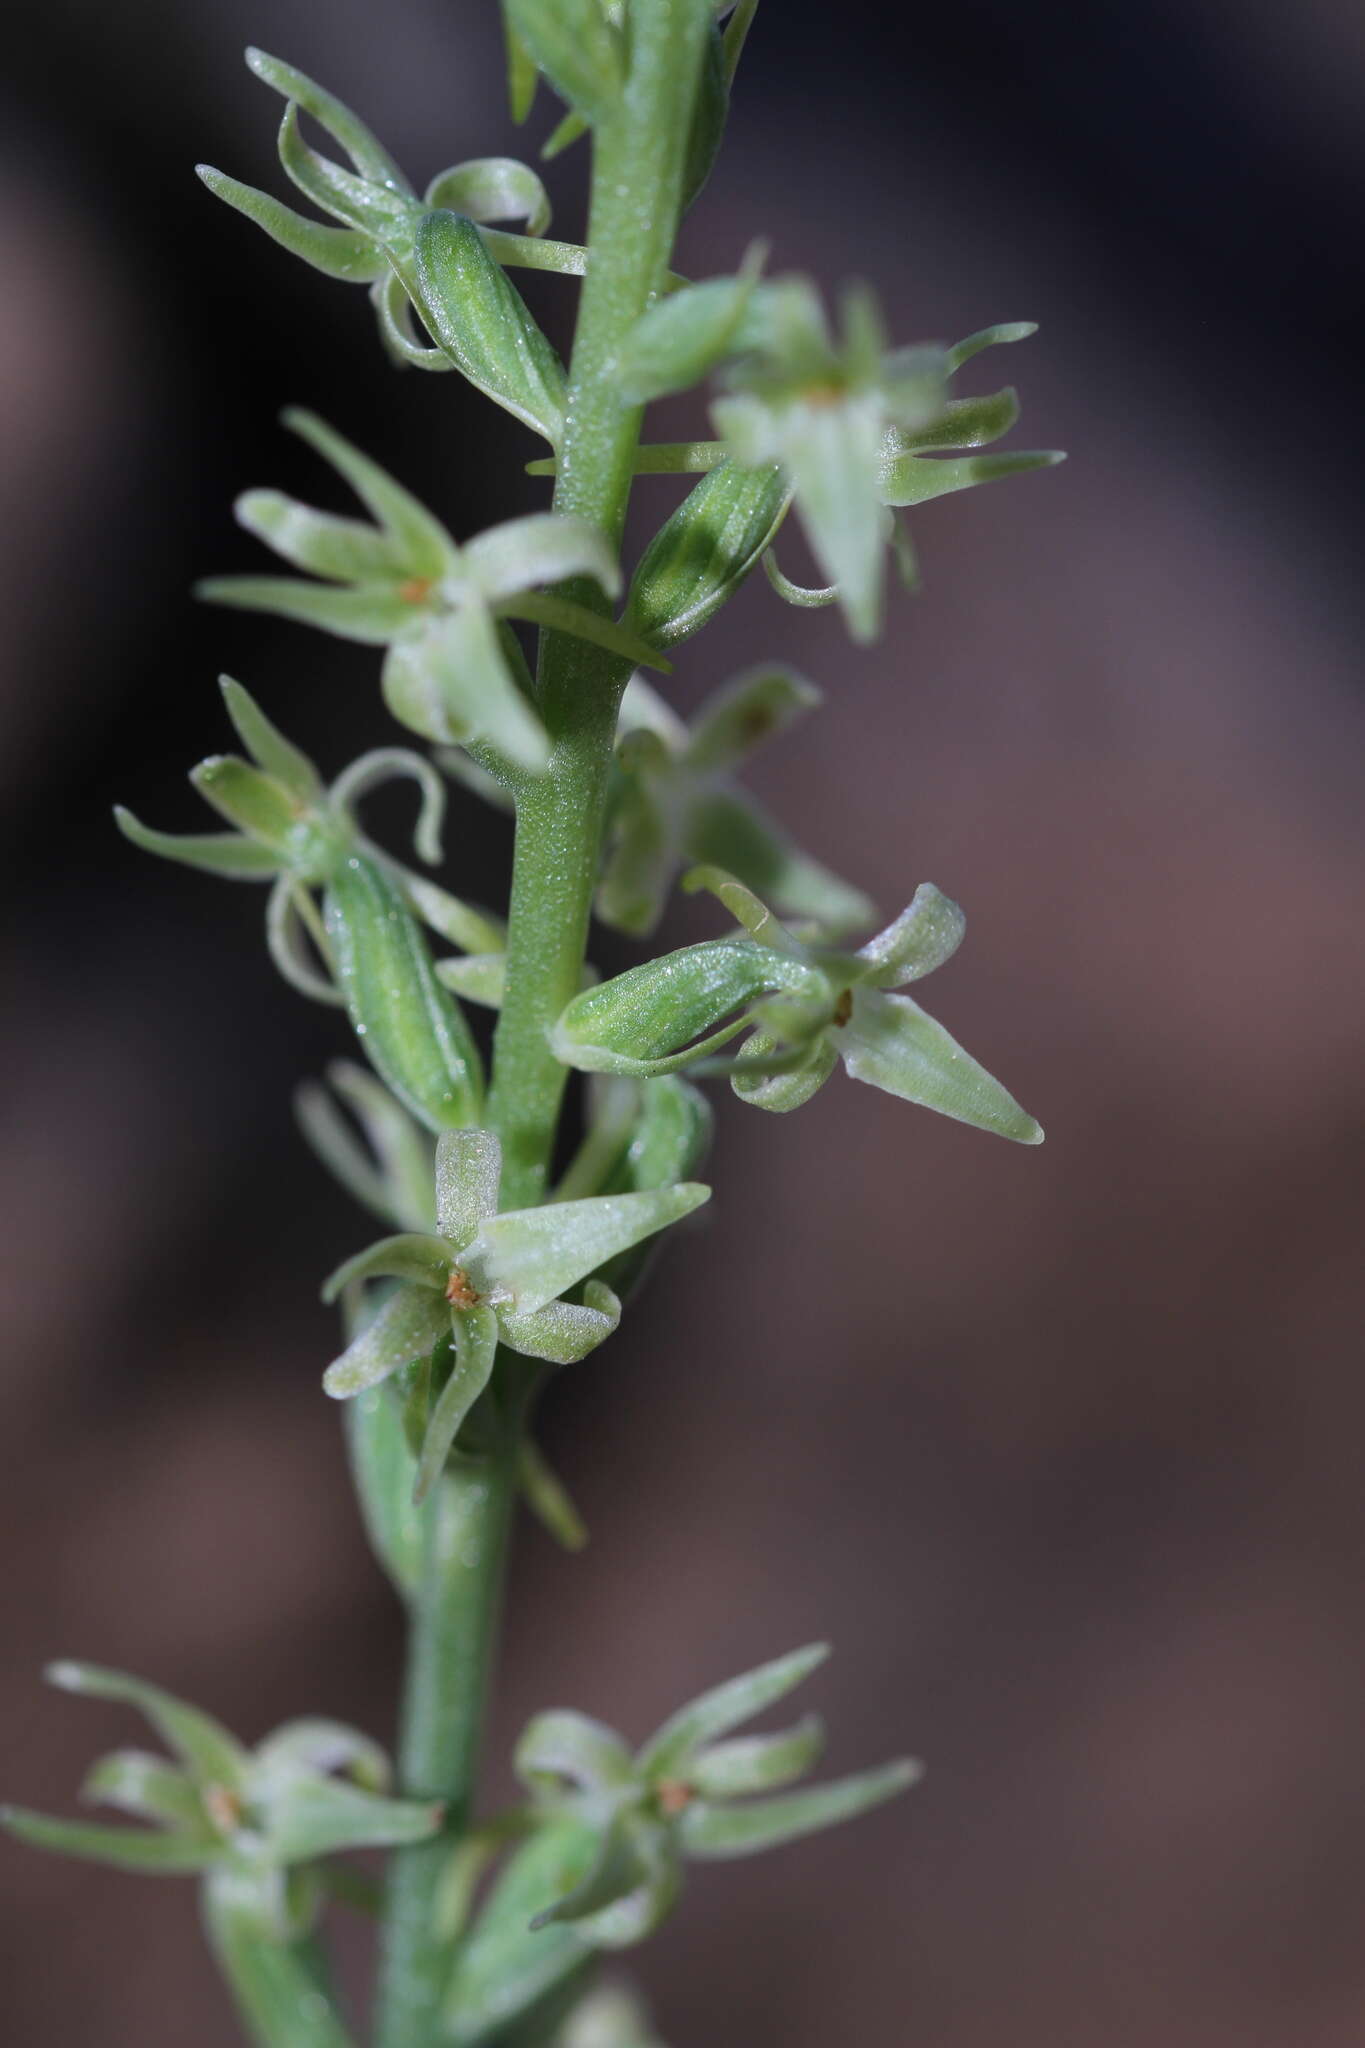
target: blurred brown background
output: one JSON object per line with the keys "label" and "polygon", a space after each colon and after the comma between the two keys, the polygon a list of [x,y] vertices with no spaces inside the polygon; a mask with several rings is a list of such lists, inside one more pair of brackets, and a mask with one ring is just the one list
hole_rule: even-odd
{"label": "blurred brown background", "polygon": [[[906,340],[1032,316],[1040,337],[972,368],[1022,385],[1021,445],[1069,446],[1070,467],[929,507],[916,523],[926,585],[877,650],[851,654],[832,616],[784,611],[760,579],[677,670],[681,706],[742,661],[783,650],[828,689],[828,708],[764,759],[756,779],[812,846],[875,890],[889,914],[929,877],[968,906],[970,939],[930,1004],[1048,1125],[1042,1152],[1015,1150],[843,1083],[793,1119],[761,1119],[723,1097],[711,1229],[674,1253],[620,1338],[553,1391],[546,1432],[594,1530],[579,1562],[522,1531],[489,1789],[526,1714],[554,1700],[605,1714],[638,1736],[690,1689],[825,1632],[840,1654],[816,1685],[838,1769],[912,1747],[931,1767],[914,1798],[839,1836],[697,1879],[639,1968],[673,2048],[1355,2048],[1365,2035],[1365,1519],[1361,1505],[1362,1125],[1359,260],[1365,200],[1360,13],[1337,0],[1297,7],[964,0],[954,10],[781,4],[759,19],[722,167],[690,223],[679,261],[700,275],[770,232],[776,265],[875,277]],[[388,1732],[400,1644],[395,1608],[359,1536],[319,1375],[332,1338],[315,1280],[366,1233],[292,1134],[288,1090],[337,1048],[336,1024],[276,981],[257,940],[261,898],[152,865],[112,833],[115,797],[167,828],[198,826],[183,770],[226,738],[212,676],[228,666],[333,770],[374,735],[373,658],[289,629],[192,608],[191,575],[252,561],[228,504],[249,483],[315,487],[318,472],[273,424],[281,403],[309,401],[434,499],[459,533],[540,501],[519,468],[531,445],[456,381],[388,373],[363,300],[287,261],[195,186],[196,156],[270,185],[275,101],[239,67],[240,45],[258,38],[356,103],[415,174],[519,144],[501,112],[492,4],[156,0],[111,12],[55,0],[14,27],[0,161],[0,462],[5,910],[2,1792],[65,1808],[86,1760],[131,1725],[41,1689],[43,1660],[78,1653],[152,1675],[254,1733],[318,1707]],[[6,2043],[225,2048],[238,2038],[193,1932],[193,1895],[0,1848]],[[461,802],[450,833],[458,887],[493,901],[506,831]],[[576,230],[583,166],[566,161],[560,229]],[[672,502],[668,484],[644,484],[642,518]]]}

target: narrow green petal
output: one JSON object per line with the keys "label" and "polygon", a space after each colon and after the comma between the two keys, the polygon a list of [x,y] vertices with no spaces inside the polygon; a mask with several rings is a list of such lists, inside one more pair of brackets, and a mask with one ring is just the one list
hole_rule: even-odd
{"label": "narrow green petal", "polygon": [[267,881],[279,873],[281,859],[273,850],[235,833],[192,835],[166,834],[145,826],[127,808],[118,805],[113,813],[121,834],[140,849],[189,867],[226,878],[248,881]]}
{"label": "narrow green petal", "polygon": [[407,573],[414,578],[439,578],[458,562],[458,552],[444,526],[420,502],[367,456],[319,417],[306,409],[291,408],[283,414],[283,424],[313,448],[343,477],[377,523],[391,535],[401,551]]}
{"label": "narrow green petal", "polygon": [[556,1300],[531,1313],[503,1310],[499,1317],[503,1341],[517,1353],[560,1365],[577,1363],[613,1334],[620,1322],[621,1304],[611,1287],[590,1280],[584,1289],[585,1301],[581,1305]]}
{"label": "narrow green petal", "polygon": [[442,834],[446,803],[446,787],[430,760],[408,748],[385,747],[374,749],[359,757],[336,778],[327,794],[333,809],[350,817],[356,803],[364,796],[394,779],[409,778],[417,783],[421,799],[413,843],[420,858],[429,865],[437,865],[442,857]]}
{"label": "narrow green petal", "polygon": [[149,1753],[124,1749],[100,1758],[88,1773],[81,1790],[82,1800],[111,1806],[139,1819],[176,1829],[182,1836],[196,1837],[205,1844],[220,1845],[195,1783],[184,1771]]}
{"label": "narrow green petal", "polygon": [[449,1326],[449,1314],[443,1299],[428,1286],[406,1285],[397,1291],[327,1370],[323,1382],[325,1391],[335,1399],[346,1400],[377,1384],[413,1360],[426,1355]]}
{"label": "narrow green petal", "polygon": [[321,779],[311,760],[281,733],[243,686],[225,674],[219,680],[228,714],[240,738],[260,768],[282,785],[303,803],[310,804],[321,798],[323,791]]}
{"label": "narrow green petal", "polygon": [[851,1077],[979,1128],[1027,1145],[1042,1143],[1043,1130],[1015,1099],[938,1024],[908,997],[888,994],[869,987],[855,989],[852,1016],[846,1027],[832,1029],[831,1036]]}
{"label": "narrow green petal", "polygon": [[573,1923],[595,1948],[615,1951],[634,1946],[656,1931],[674,1907],[682,1885],[682,1862],[672,1831],[640,1815],[627,1815],[624,1824],[627,1845],[634,1858],[639,1876],[632,1891]]}
{"label": "narrow green petal", "polygon": [[512,1762],[517,1775],[530,1791],[557,1790],[565,1782],[578,1789],[606,1793],[629,1784],[633,1774],[632,1754],[617,1733],[604,1724],[574,1710],[558,1709],[543,1711],[532,1719],[519,1739]]}
{"label": "narrow green petal", "polygon": [[489,157],[462,162],[439,174],[427,189],[424,204],[430,209],[447,209],[482,224],[500,221],[524,220],[527,234],[536,239],[546,232],[552,217],[550,200],[543,181],[530,165],[509,157]]}
{"label": "narrow green petal", "polygon": [[686,1216],[708,1199],[710,1189],[697,1183],[682,1183],[673,1187],[548,1205],[541,1208],[508,1212],[486,1221],[463,1259],[480,1290],[508,1300],[516,1315],[529,1316],[583,1279],[610,1258]]}
{"label": "narrow green petal", "polygon": [[290,104],[282,117],[277,144],[279,160],[291,182],[316,206],[355,231],[370,236],[390,255],[396,246],[410,248],[413,225],[420,212],[411,193],[395,194],[369,179],[351,172],[309,147],[302,137],[297,108]]}
{"label": "narrow green petal", "polygon": [[679,1834],[684,1853],[691,1858],[713,1860],[739,1857],[777,1847],[830,1826],[860,1816],[912,1786],[922,1773],[920,1764],[907,1760],[837,1781],[750,1804],[715,1805],[703,1800],[692,1803],[681,1816]]}
{"label": "narrow green petal", "polygon": [[369,645],[384,645],[412,624],[413,606],[398,595],[392,585],[375,583],[342,588],[288,578],[237,576],[203,579],[194,586],[200,600],[232,608],[257,611],[314,627],[341,638]]}
{"label": "narrow green petal", "polygon": [[767,1032],[757,1031],[746,1041],[734,1065],[730,1083],[735,1094],[749,1105],[775,1113],[789,1113],[803,1106],[821,1089],[837,1065],[838,1054],[827,1036],[821,1033],[793,1060],[792,1049]]}
{"label": "narrow green petal", "polygon": [[233,510],[238,523],[298,569],[335,582],[400,580],[406,573],[401,554],[390,535],[363,522],[320,512],[275,490],[254,489],[238,497]]}
{"label": "narrow green petal", "polygon": [[455,1355],[450,1374],[432,1410],[418,1460],[413,1496],[415,1505],[422,1502],[441,1473],[462,1423],[491,1378],[498,1345],[497,1319],[489,1308],[470,1308],[454,1314]]}
{"label": "narrow green petal", "polygon": [[908,454],[897,456],[881,464],[879,489],[883,504],[894,507],[914,506],[966,488],[1055,465],[1066,459],[1061,451],[1025,451],[946,458]]}
{"label": "narrow green petal", "polygon": [[278,1727],[255,1748],[256,1764],[274,1774],[296,1771],[327,1774],[341,1772],[368,1792],[386,1792],[393,1778],[392,1764],[385,1749],[372,1738],[348,1724],[324,1717],[310,1716],[292,1719]]}
{"label": "narrow green petal", "polygon": [[197,174],[208,190],[265,231],[276,243],[314,268],[335,280],[367,285],[388,274],[388,263],[370,235],[351,227],[326,225],[299,215],[272,196],[232,178],[207,164],[196,165]]}
{"label": "narrow green petal", "polygon": [[[266,922],[267,947],[272,960],[287,983],[306,998],[330,1007],[340,1006],[345,1000],[330,977],[331,959],[325,935],[318,929],[313,898],[290,872],[280,875],[267,901]],[[315,961],[320,958],[326,971],[321,973]]]}
{"label": "narrow green petal", "polygon": [[345,104],[303,72],[253,46],[245,53],[248,66],[257,77],[309,113],[351,158],[358,172],[375,182],[411,194],[411,189],[397,164],[364,123]]}
{"label": "narrow green petal", "polygon": [[640,1887],[644,1873],[637,1850],[638,1835],[622,1814],[611,1817],[601,1834],[597,1858],[592,1867],[574,1889],[537,1913],[530,1924],[537,1931],[552,1924],[581,1922],[628,1897]]}
{"label": "narrow green petal", "polygon": [[829,1656],[829,1645],[816,1642],[756,1668],[698,1696],[664,1723],[640,1752],[637,1769],[654,1783],[685,1773],[697,1751],[734,1728],[764,1712],[809,1677]]}
{"label": "narrow green petal", "polygon": [[938,970],[958,949],[965,935],[966,919],[960,907],[930,883],[920,884],[911,903],[890,926],[859,949],[858,958],[870,964],[868,979],[881,988],[896,988]]}
{"label": "narrow green petal", "polygon": [[729,1798],[777,1790],[805,1776],[819,1758],[824,1746],[824,1727],[819,1715],[808,1715],[790,1729],[777,1734],[734,1738],[712,1745],[695,1758],[688,1772],[688,1785],[707,1799]]}
{"label": "narrow green petal", "polygon": [[211,756],[193,769],[190,779],[200,795],[234,825],[269,849],[277,860],[293,867],[306,836],[307,823],[295,798],[275,780],[236,756]]}
{"label": "narrow green petal", "polygon": [[950,374],[954,373],[976,354],[990,346],[1015,343],[1030,337],[1037,332],[1037,322],[1016,322],[997,324],[976,332],[948,350],[947,359]]}
{"label": "narrow green petal", "polygon": [[910,452],[929,450],[963,450],[981,447],[1001,437],[1017,423],[1020,409],[1017,394],[1011,386],[990,395],[949,401],[940,417],[929,425],[915,430],[892,428],[886,434],[883,445],[883,460]]}
{"label": "narrow green petal", "polygon": [[387,1277],[396,1278],[417,1287],[443,1290],[449,1278],[452,1252],[444,1237],[419,1233],[399,1233],[378,1241],[343,1263],[329,1276],[322,1289],[323,1300],[334,1303],[347,1287],[358,1281]]}
{"label": "narrow green petal", "polygon": [[113,1828],[63,1820],[17,1807],[0,1807],[0,1825],[26,1844],[131,1872],[158,1875],[177,1875],[203,1871],[221,1856],[223,1845],[167,1832],[143,1832],[130,1828]]}
{"label": "narrow green petal", "polygon": [[159,1688],[132,1676],[79,1661],[59,1661],[48,1666],[45,1675],[50,1683],[67,1692],[128,1705],[144,1715],[200,1784],[216,1784],[234,1792],[242,1789],[247,1761],[245,1750],[216,1719]]}
{"label": "narrow green petal", "polygon": [[464,1246],[474,1237],[483,1222],[497,1213],[502,1161],[501,1141],[493,1131],[480,1128],[464,1128],[442,1132],[437,1144],[435,1168],[438,1227],[443,1237],[456,1246]]}

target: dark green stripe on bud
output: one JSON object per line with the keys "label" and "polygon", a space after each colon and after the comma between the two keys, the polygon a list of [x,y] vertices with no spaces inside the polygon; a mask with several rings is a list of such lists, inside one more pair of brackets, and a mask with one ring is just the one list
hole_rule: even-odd
{"label": "dark green stripe on bud", "polygon": [[727,461],[703,477],[652,540],[640,562],[631,587],[625,623],[657,647],[673,645],[699,630],[736,591],[773,539],[790,503],[791,488],[779,468],[746,469]]}
{"label": "dark green stripe on bud", "polygon": [[372,1065],[393,1092],[432,1130],[472,1125],[478,1122],[482,1091],[481,1061],[460,1007],[437,978],[430,952],[394,878],[381,863],[356,853],[341,861],[328,879],[324,909],[335,974],[357,1034]]}
{"label": "dark green stripe on bud", "polygon": [[562,436],[565,374],[557,354],[502,269],[490,255],[477,225],[465,216],[442,210],[425,215],[416,236],[416,277],[421,315],[443,350],[472,383],[556,446]]}

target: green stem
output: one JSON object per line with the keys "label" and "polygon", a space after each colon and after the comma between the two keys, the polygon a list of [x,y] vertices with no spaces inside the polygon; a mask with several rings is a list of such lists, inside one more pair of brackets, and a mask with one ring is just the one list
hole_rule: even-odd
{"label": "green stem", "polygon": [[422,1572],[411,1615],[399,1750],[399,1779],[406,1795],[445,1799],[447,1805],[446,1829],[436,1840],[397,1851],[391,1860],[382,1936],[376,2024],[376,2048],[429,2048],[436,2038],[438,2009],[451,1961],[451,1946],[432,1926],[433,1896],[455,1841],[468,1825],[515,1488],[513,1460],[505,1456],[461,1464],[441,1479],[425,1506]]}
{"label": "green stem", "polygon": [[[485,1116],[503,1144],[502,1205],[529,1205],[543,1196],[567,1073],[550,1050],[548,1030],[580,985],[619,701],[630,663],[576,638],[548,629],[542,636],[537,695],[553,748],[548,772],[520,788],[507,950],[507,984],[496,1037],[494,1073]],[[619,109],[595,131],[587,264],[570,370],[554,509],[588,519],[620,547],[642,414],[620,398],[615,364],[625,335],[665,285],[680,212],[684,162],[695,90],[712,13],[710,0],[633,0],[630,70]],[[432,1517],[414,1614],[399,1759],[404,1792],[445,1798],[451,1816],[444,1841],[396,1854],[385,1918],[376,2048],[433,2048],[438,2006],[452,1951],[432,1926],[432,1894],[451,1841],[468,1822],[511,1509],[514,1470],[510,1458],[477,1481],[448,1477],[427,1511]],[[608,605],[594,583],[579,580],[559,593],[606,615]]]}
{"label": "green stem", "polygon": [[[625,663],[564,634],[543,636],[539,676],[540,712],[554,747],[549,771],[520,791],[504,999],[497,1032],[489,1117],[504,1141],[503,1204],[525,1206],[542,1196],[566,1077],[549,1046],[548,1030],[579,986],[598,861],[617,709],[629,670]],[[709,15],[705,0],[637,0],[632,10],[632,65],[619,112],[596,129],[587,264],[569,378],[564,441],[559,451],[554,510],[587,518],[619,547],[630,492],[642,410],[622,399],[615,367],[623,338],[665,285],[679,214],[685,152]],[[606,603],[591,582],[565,586],[564,594],[602,611]]]}

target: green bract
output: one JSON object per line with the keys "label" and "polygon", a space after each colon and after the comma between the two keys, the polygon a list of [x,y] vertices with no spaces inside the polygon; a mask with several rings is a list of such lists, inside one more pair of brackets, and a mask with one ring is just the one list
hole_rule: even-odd
{"label": "green bract", "polygon": [[[389,1276],[404,1283],[326,1372],[323,1386],[337,1399],[351,1398],[415,1361],[428,1360],[440,1340],[453,1337],[454,1354],[449,1376],[433,1398],[418,1464],[417,1491],[420,1499],[441,1470],[462,1422],[489,1381],[498,1342],[527,1357],[563,1364],[579,1360],[611,1334],[620,1318],[620,1302],[609,1286],[589,1278],[608,1262],[701,1205],[711,1192],[695,1182],[498,1213],[502,1150],[495,1134],[482,1128],[444,1132],[436,1152],[437,1233],[404,1233],[382,1240],[343,1265],[327,1284],[328,1299],[355,1282]],[[586,1280],[582,1304],[563,1298]]]}
{"label": "green bract", "polygon": [[586,1071],[639,1076],[669,1072],[707,1058],[747,1028],[752,1034],[730,1069],[735,1092],[759,1108],[787,1112],[810,1099],[842,1058],[848,1074],[902,1098],[1027,1145],[1041,1142],[1043,1131],[999,1084],[909,997],[887,993],[929,973],[952,957],[966,929],[961,910],[927,883],[897,920],[853,954],[841,954],[799,940],[742,884],[715,869],[700,869],[688,884],[713,888],[748,936],[700,943],[629,971],[580,995],[567,1006],[553,1032],[559,1058]]}
{"label": "green bract", "polygon": [[620,572],[602,536],[582,519],[554,514],[533,515],[492,528],[461,548],[418,502],[337,433],[310,414],[294,412],[285,421],[332,463],[372,514],[373,526],[315,510],[273,491],[249,491],[236,504],[239,521],[292,564],[321,581],[244,577],[209,579],[198,593],[212,601],[298,620],[344,638],[387,647],[381,687],[393,716],[426,738],[444,743],[480,739],[517,770],[540,772],[548,761],[547,737],[514,674],[520,660],[499,620],[516,618],[557,626],[632,660],[656,661],[646,645],[582,606],[539,594],[542,586],[580,575],[591,576],[608,595],[620,590]]}
{"label": "green bract", "polygon": [[737,1857],[774,1847],[867,1811],[915,1782],[921,1767],[907,1760],[801,1791],[783,1791],[812,1768],[824,1746],[821,1722],[814,1716],[779,1734],[734,1738],[730,1731],[766,1711],[806,1678],[827,1655],[826,1646],[814,1644],[707,1692],[673,1715],[635,1755],[615,1732],[577,1712],[558,1710],[540,1714],[527,1726],[516,1751],[516,1769],[541,1809],[554,1817],[575,1819],[595,1837],[595,1856],[576,1883],[542,1905],[532,1928],[567,1923],[590,1946],[614,1950],[632,1945],[653,1931],[670,1910],[682,1885],[682,1861]]}
{"label": "green bract", "polygon": [[819,691],[792,671],[776,664],[739,676],[705,702],[689,728],[638,677],[629,685],[622,702],[617,753],[618,781],[608,827],[606,866],[596,897],[597,915],[620,930],[644,936],[656,927],[677,869],[692,862],[713,863],[731,871],[752,888],[772,897],[780,912],[815,922],[829,937],[871,920],[875,910],[867,896],[800,852],[754,799],[733,786],[729,772],[757,747],[821,701]]}

